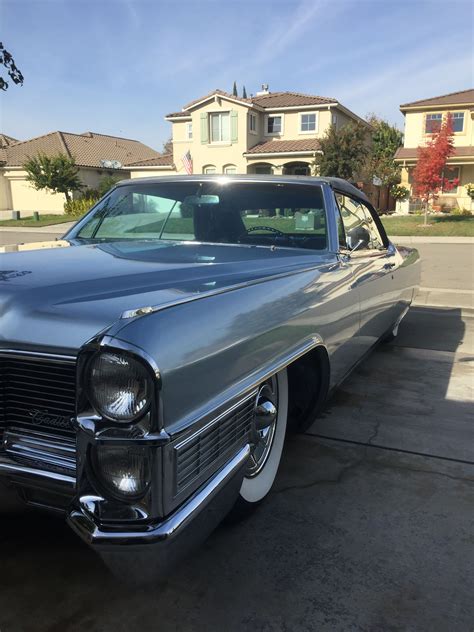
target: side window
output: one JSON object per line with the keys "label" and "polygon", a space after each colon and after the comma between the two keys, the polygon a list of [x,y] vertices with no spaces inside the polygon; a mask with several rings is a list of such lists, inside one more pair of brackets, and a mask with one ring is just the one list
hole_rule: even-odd
{"label": "side window", "polygon": [[337,193],[336,198],[340,213],[345,235],[345,244],[341,242],[342,232],[339,228],[339,234],[340,246],[352,249],[359,243],[358,251],[363,250],[384,249],[383,240],[368,208],[364,203],[348,196]]}

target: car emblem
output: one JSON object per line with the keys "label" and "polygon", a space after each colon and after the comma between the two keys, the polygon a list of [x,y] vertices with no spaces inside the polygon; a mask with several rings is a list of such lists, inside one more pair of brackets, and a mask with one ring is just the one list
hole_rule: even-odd
{"label": "car emblem", "polygon": [[32,418],[33,422],[39,425],[44,425],[63,428],[71,428],[70,421],[68,417],[50,413],[45,410],[40,410],[34,409],[29,412],[29,414]]}

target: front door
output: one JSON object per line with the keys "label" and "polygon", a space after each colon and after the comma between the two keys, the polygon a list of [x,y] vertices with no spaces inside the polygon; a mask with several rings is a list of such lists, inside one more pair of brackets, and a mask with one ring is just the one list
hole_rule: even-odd
{"label": "front door", "polygon": [[363,202],[345,194],[336,193],[336,198],[340,213],[341,225],[344,235],[340,235],[341,259],[351,266],[353,275],[352,287],[358,292],[360,308],[358,343],[362,354],[370,348],[382,336],[387,332],[397,319],[398,294],[394,278],[395,268],[399,265],[396,251],[381,233],[374,218],[375,211]]}

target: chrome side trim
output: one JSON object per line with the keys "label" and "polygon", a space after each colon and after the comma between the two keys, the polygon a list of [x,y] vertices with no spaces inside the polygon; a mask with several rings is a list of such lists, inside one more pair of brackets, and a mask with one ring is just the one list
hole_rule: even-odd
{"label": "chrome side trim", "polygon": [[219,423],[224,418],[232,414],[232,412],[257,395],[257,389],[255,389],[244,397],[240,399],[224,411],[187,437],[173,446],[175,450],[182,449],[187,444],[192,441],[197,437]]}
{"label": "chrome side trim", "polygon": [[221,392],[218,396],[199,409],[195,410],[172,428],[171,434],[173,436],[204,419],[214,414],[229,402],[241,398],[250,392],[258,389],[259,385],[313,349],[319,346],[325,347],[323,340],[317,333],[303,341],[297,346],[284,355],[276,358],[270,363],[263,367],[259,368],[240,382],[234,385],[225,391]]}
{"label": "chrome side trim", "polygon": [[79,498],[79,507],[70,511],[67,517],[67,521],[71,528],[87,542],[92,545],[105,546],[126,544],[139,545],[144,545],[167,541],[178,536],[192,520],[193,520],[206,508],[221,489],[245,464],[250,454],[250,446],[247,444],[216,474],[209,481],[204,487],[193,496],[173,514],[161,523],[141,525],[135,529],[123,530],[117,530],[117,526],[98,526],[82,506]]}
{"label": "chrome side trim", "polygon": [[[193,296],[188,296],[181,299],[171,301],[155,306],[144,306],[123,312],[120,317],[122,319],[129,319],[154,313],[176,306],[219,295],[230,292],[235,290],[260,284],[270,281],[288,277],[312,271],[325,264],[318,263],[307,267],[285,272],[235,284],[222,288],[206,291]],[[328,254],[327,250],[314,252],[320,254]]]}

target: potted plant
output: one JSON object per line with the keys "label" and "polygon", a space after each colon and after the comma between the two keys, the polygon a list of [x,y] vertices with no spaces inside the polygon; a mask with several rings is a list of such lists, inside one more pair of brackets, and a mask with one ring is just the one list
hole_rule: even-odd
{"label": "potted plant", "polygon": [[396,211],[399,213],[403,212],[401,205],[402,202],[408,199],[410,192],[408,188],[400,184],[396,184],[391,186],[390,193],[396,201]]}

